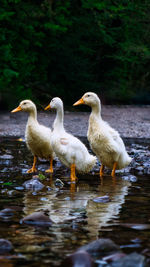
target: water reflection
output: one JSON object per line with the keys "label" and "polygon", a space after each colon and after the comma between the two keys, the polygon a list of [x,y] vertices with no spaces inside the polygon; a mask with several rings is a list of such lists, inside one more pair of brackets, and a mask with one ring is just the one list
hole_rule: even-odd
{"label": "water reflection", "polygon": [[[5,139],[1,141],[0,160],[1,173],[0,188],[0,209],[10,208],[14,206],[16,213],[9,221],[0,220],[1,237],[11,240],[14,247],[14,254],[18,253],[19,257],[24,257],[24,261],[21,262],[21,266],[37,266],[42,261],[43,266],[60,266],[60,262],[70,253],[71,253],[81,246],[99,237],[108,237],[117,243],[125,247],[132,244],[132,240],[141,240],[141,246],[140,251],[145,248],[150,247],[149,240],[150,234],[150,230],[136,230],[130,227],[130,224],[149,224],[149,219],[150,207],[149,203],[150,195],[150,187],[148,174],[144,174],[148,169],[150,165],[149,161],[149,148],[139,147],[139,151],[137,146],[133,147],[135,151],[131,147],[129,151],[133,153],[140,167],[142,166],[143,174],[139,174],[139,170],[132,164],[137,178],[136,182],[132,183],[117,175],[116,180],[113,180],[109,175],[100,180],[94,169],[93,174],[84,175],[80,175],[77,184],[69,184],[70,179],[63,178],[65,169],[60,164],[56,164],[54,176],[47,176],[47,180],[40,180],[46,186],[41,190],[36,192],[22,189],[23,183],[33,177],[25,172],[32,163],[32,158],[24,143],[12,139],[10,140]],[[39,210],[45,211],[54,222],[52,226],[47,228],[28,226],[30,225],[20,224],[20,221],[23,217]],[[111,201],[104,203],[97,203],[92,200],[98,197],[108,195]],[[40,162],[39,169],[43,175],[46,166],[44,162]],[[55,182],[58,177],[64,183],[63,187],[56,186]],[[128,246],[128,252],[134,251]],[[128,178],[128,171],[123,174]],[[128,223],[130,230],[126,228]],[[121,225],[124,224],[124,229]],[[14,266],[19,266],[19,263]],[[142,165],[143,163],[148,165]]]}
{"label": "water reflection", "polygon": [[[108,224],[112,219],[117,218],[122,205],[128,192],[128,189],[131,185],[129,181],[126,181],[121,178],[117,178],[115,184],[111,176],[107,176],[103,178],[103,183],[90,183],[85,180],[84,181],[80,181],[76,184],[71,184],[69,189],[64,188],[57,191],[53,183],[51,177],[51,185],[54,189],[49,192],[41,192],[36,195],[31,192],[26,192],[23,199],[24,203],[24,214],[28,215],[34,212],[43,210],[47,212],[51,219],[58,225],[68,221],[73,220],[79,217],[86,216],[87,225],[86,228],[88,231],[90,236],[94,238],[98,238],[98,233],[100,229]],[[105,195],[109,195],[110,201],[106,203],[97,203],[93,201],[94,198]],[[91,180],[96,180],[98,181],[96,176],[91,175]],[[89,176],[88,179],[89,182]]]}

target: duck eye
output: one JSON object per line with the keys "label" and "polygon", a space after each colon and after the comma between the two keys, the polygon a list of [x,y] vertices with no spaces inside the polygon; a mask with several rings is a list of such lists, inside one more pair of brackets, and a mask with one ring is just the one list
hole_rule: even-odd
{"label": "duck eye", "polygon": [[26,102],[23,104],[26,105]]}
{"label": "duck eye", "polygon": [[88,97],[90,97],[89,93],[87,96]]}

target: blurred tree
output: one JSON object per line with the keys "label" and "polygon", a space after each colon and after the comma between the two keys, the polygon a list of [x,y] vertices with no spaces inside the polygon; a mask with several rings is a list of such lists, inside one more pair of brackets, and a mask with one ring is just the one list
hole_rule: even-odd
{"label": "blurred tree", "polygon": [[38,103],[47,103],[52,96],[60,96],[69,106],[80,96],[86,91],[94,91],[104,98],[106,103],[143,103],[147,104],[150,103],[149,67],[150,63],[150,42],[149,31],[150,25],[149,12],[150,4],[148,0],[100,0],[64,0],[1,0],[0,11],[0,93],[1,109],[7,107],[12,108],[16,103],[24,98],[31,98]]}

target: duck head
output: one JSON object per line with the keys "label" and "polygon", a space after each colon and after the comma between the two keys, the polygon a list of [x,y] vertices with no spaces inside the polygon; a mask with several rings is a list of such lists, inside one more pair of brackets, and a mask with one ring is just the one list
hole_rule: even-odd
{"label": "duck head", "polygon": [[87,105],[91,107],[93,107],[99,105],[100,105],[100,100],[98,96],[96,96],[98,95],[92,92],[88,92],[84,94],[78,101],[73,104],[73,106],[75,106],[83,104]]}
{"label": "duck head", "polygon": [[54,109],[60,109],[61,108],[62,109],[63,108],[63,104],[62,100],[58,97],[56,97],[52,99],[50,103],[45,109],[45,110]]}
{"label": "duck head", "polygon": [[20,102],[19,106],[11,111],[11,113],[18,112],[18,111],[22,111],[29,112],[29,113],[33,111],[35,111],[36,107],[34,103],[30,100],[24,100]]}

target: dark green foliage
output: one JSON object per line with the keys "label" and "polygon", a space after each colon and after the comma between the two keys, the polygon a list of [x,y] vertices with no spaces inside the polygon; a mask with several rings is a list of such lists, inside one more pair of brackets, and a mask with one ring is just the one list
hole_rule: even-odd
{"label": "dark green foliage", "polygon": [[150,40],[149,33],[150,23],[149,14],[150,2],[147,0],[117,0],[113,1],[109,0],[64,0],[28,0],[24,1],[20,0],[2,0],[0,8],[0,96],[1,108],[11,108],[18,104],[20,100],[27,98],[33,99],[36,103],[47,104],[52,96],[61,96],[65,103],[69,106],[86,91],[95,91],[102,97],[105,103],[119,104],[132,103],[139,103],[150,104],[150,85],[149,81],[150,77],[149,65],[150,53]]}

